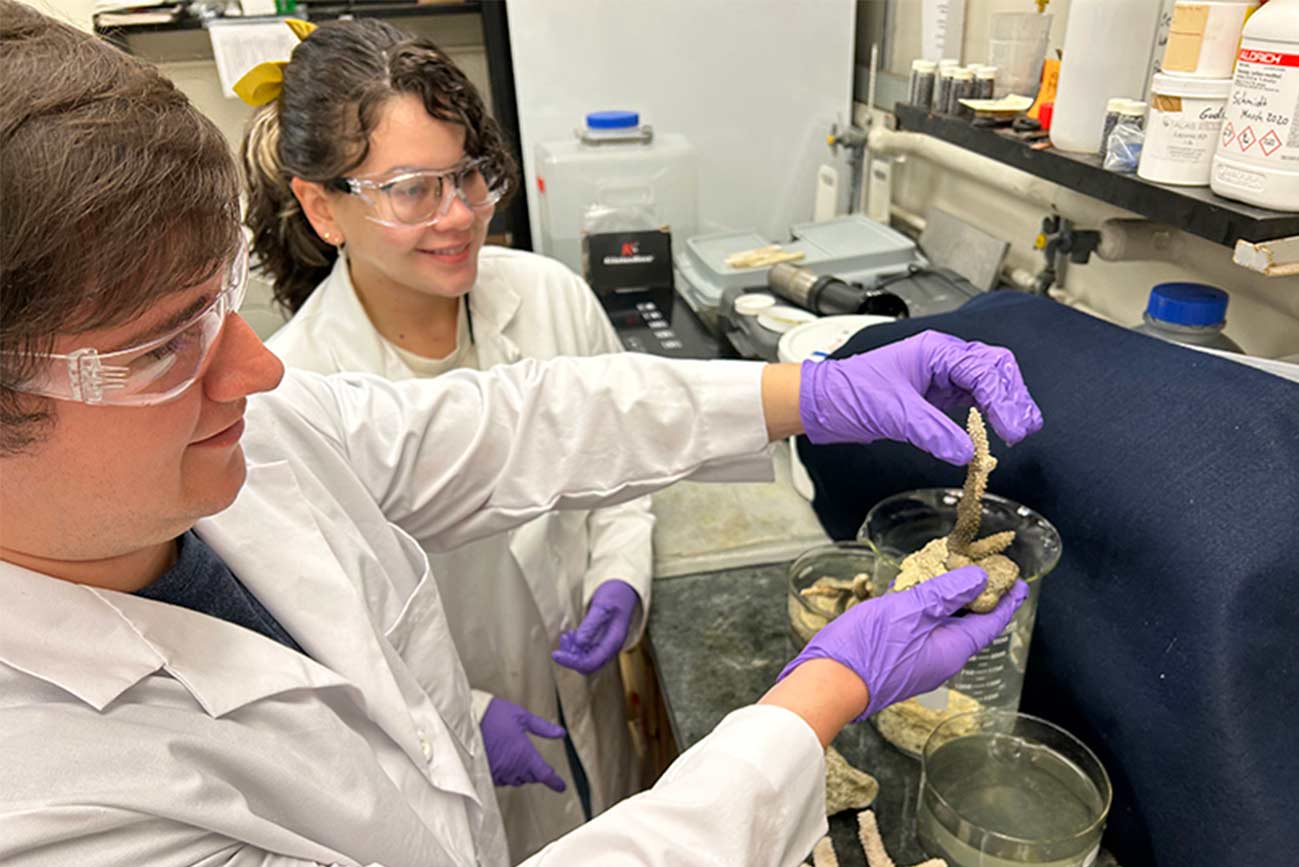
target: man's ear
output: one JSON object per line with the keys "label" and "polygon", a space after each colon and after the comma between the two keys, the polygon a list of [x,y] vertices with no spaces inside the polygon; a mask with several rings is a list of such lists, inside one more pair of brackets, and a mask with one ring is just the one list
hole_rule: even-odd
{"label": "man's ear", "polygon": [[333,200],[320,183],[308,181],[293,176],[290,181],[290,186],[302,209],[317,235],[327,243],[337,246],[345,241],[340,227],[334,217]]}

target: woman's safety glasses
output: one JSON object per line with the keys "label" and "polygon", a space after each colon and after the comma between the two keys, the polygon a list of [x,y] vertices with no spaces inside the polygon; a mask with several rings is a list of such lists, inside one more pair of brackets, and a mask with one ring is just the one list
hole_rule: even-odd
{"label": "woman's safety glasses", "polygon": [[355,178],[338,178],[325,185],[337,191],[357,196],[370,206],[372,213],[365,216],[373,222],[390,227],[434,226],[449,214],[454,198],[458,198],[475,214],[489,211],[503,198],[507,187],[506,179],[493,172],[488,158],[477,158],[465,161],[453,168],[439,171],[426,170],[405,172],[382,180]]}
{"label": "woman's safety glasses", "polygon": [[66,354],[47,354],[48,366],[44,372],[15,389],[23,392],[95,405],[119,405],[138,406],[164,403],[177,397],[199,379],[228,315],[237,310],[245,295],[248,273],[248,250],[241,234],[239,251],[223,271],[219,291],[206,306],[183,323],[161,335],[139,345],[110,352],[101,352],[93,348],[82,348]]}

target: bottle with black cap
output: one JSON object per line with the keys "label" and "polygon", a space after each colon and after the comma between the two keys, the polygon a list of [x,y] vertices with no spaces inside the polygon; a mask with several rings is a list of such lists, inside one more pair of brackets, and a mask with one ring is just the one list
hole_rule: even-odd
{"label": "bottle with black cap", "polygon": [[1137,331],[1171,342],[1244,354],[1244,350],[1223,333],[1229,297],[1223,290],[1204,284],[1189,282],[1170,282],[1156,285],[1151,289],[1142,325],[1135,327]]}

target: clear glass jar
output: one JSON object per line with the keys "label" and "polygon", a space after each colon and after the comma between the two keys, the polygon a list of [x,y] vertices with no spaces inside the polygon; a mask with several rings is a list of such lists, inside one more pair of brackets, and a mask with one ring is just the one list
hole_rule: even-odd
{"label": "clear glass jar", "polygon": [[[812,586],[818,580],[826,577],[849,583],[862,574],[871,582],[877,571],[877,556],[869,546],[853,542],[838,542],[818,546],[804,552],[789,566],[788,577],[787,607],[791,636],[796,647],[801,650],[816,632],[845,610],[846,597],[832,605],[822,599],[805,597],[802,591]],[[871,587],[866,598],[880,594]]]}

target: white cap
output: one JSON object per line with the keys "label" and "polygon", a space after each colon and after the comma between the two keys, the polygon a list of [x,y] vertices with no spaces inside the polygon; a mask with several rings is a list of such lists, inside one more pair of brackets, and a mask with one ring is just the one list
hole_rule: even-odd
{"label": "white cap", "polygon": [[977,77],[983,79],[995,79],[999,70],[996,66],[983,65],[975,67]]}
{"label": "white cap", "polygon": [[960,62],[959,59],[951,58],[942,58],[938,64],[939,68],[956,67],[960,66]]}
{"label": "white cap", "polygon": [[746,293],[738,296],[732,304],[738,314],[754,316],[775,305],[776,299],[771,294],[763,293]]}
{"label": "white cap", "polygon": [[1229,78],[1217,79],[1193,78],[1160,73],[1156,73],[1152,80],[1152,92],[1159,95],[1214,99],[1226,99],[1230,94],[1233,79]]}
{"label": "white cap", "polygon": [[932,72],[938,67],[935,62],[923,59],[915,59],[911,65],[911,70],[918,72]]}
{"label": "white cap", "polygon": [[962,80],[973,80],[975,76],[972,70],[964,68],[957,68],[953,73],[954,78]]}
{"label": "white cap", "polygon": [[1132,116],[1144,116],[1148,107],[1146,102],[1138,100],[1129,99],[1125,99],[1122,106],[1118,109],[1120,114]]}
{"label": "white cap", "polygon": [[1119,113],[1124,105],[1128,100],[1126,98],[1118,97],[1108,99],[1106,106],[1106,113]]}

